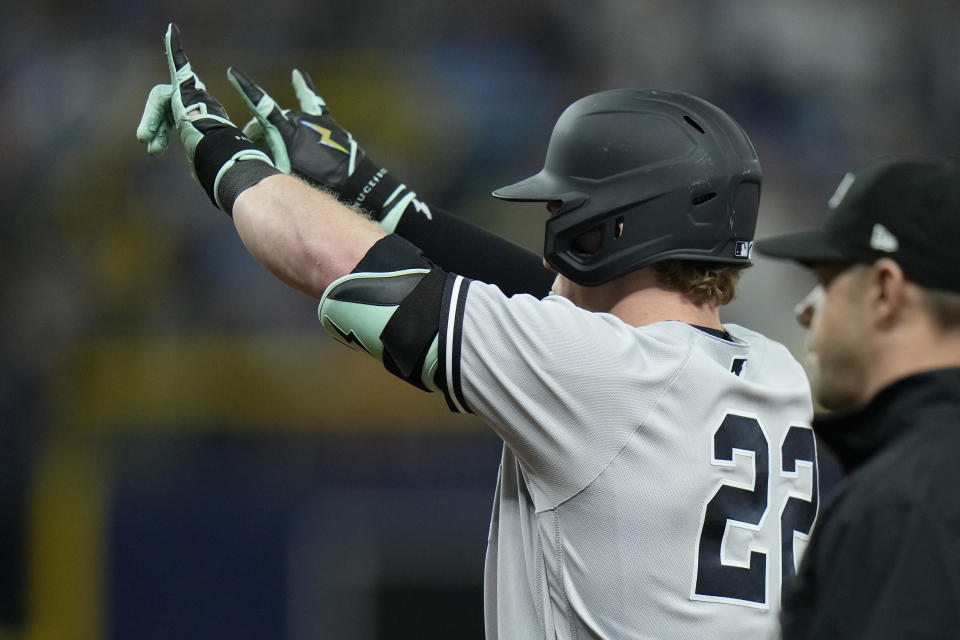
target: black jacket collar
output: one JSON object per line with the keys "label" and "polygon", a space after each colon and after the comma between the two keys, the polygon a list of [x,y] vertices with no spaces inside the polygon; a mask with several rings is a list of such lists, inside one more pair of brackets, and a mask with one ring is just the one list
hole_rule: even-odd
{"label": "black jacket collar", "polygon": [[960,405],[960,367],[923,372],[900,380],[883,389],[864,407],[848,412],[817,415],[813,422],[814,431],[837,456],[845,471],[849,472],[861,464],[878,450],[908,430],[922,414],[944,404]]}

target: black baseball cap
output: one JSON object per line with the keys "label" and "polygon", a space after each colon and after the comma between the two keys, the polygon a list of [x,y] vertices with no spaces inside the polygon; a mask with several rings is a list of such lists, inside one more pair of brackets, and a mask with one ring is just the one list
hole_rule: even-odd
{"label": "black baseball cap", "polygon": [[872,263],[882,257],[889,257],[898,263],[909,280],[926,287],[960,291],[960,159],[922,156],[884,156],[845,176],[829,203],[830,211],[821,229],[787,234],[757,241],[753,248],[762,255],[794,260],[806,266],[831,262]]}

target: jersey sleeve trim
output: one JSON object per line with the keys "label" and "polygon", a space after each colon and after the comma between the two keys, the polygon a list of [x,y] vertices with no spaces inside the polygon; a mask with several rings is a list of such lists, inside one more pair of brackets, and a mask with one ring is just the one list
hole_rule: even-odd
{"label": "jersey sleeve trim", "polygon": [[472,410],[468,405],[462,390],[460,361],[463,323],[467,294],[471,280],[458,275],[451,274],[447,279],[440,316],[439,345],[440,361],[438,369],[437,382],[446,399],[448,407],[452,412],[472,414]]}

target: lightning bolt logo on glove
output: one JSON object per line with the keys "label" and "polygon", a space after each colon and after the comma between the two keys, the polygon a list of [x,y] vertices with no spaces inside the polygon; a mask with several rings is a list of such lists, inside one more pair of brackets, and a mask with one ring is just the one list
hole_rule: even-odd
{"label": "lightning bolt logo on glove", "polygon": [[322,138],[316,142],[340,151],[349,155],[349,151],[341,145],[331,139],[332,131],[328,129],[307,121],[303,120],[299,123],[319,133]]}

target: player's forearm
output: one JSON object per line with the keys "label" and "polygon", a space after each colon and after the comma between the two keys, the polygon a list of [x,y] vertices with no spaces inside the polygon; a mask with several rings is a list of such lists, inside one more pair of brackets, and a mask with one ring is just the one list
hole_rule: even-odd
{"label": "player's forearm", "polygon": [[520,293],[529,293],[541,299],[549,293],[555,276],[545,268],[539,255],[481,228],[460,217],[432,207],[428,217],[412,206],[399,221],[394,232],[408,240],[422,250],[425,256],[445,270],[496,285],[508,296]]}
{"label": "player's forearm", "polygon": [[267,178],[240,194],[233,207],[233,218],[239,234],[247,249],[258,262],[285,283],[318,300],[331,282],[351,271],[374,243],[385,234],[376,224],[338,202],[333,197],[287,175],[279,174]]}
{"label": "player's forearm", "polygon": [[291,76],[301,109],[284,109],[247,75],[232,67],[227,74],[256,118],[243,129],[251,136],[268,144],[280,170],[298,175],[311,184],[330,189],[341,201],[365,209],[387,233],[396,233],[416,245],[433,262],[445,270],[498,285],[506,294],[529,293],[541,298],[549,293],[554,277],[542,264],[540,256],[478,227],[459,217],[431,207],[393,173],[372,160],[349,132],[333,119],[329,108],[305,72],[296,69]]}

